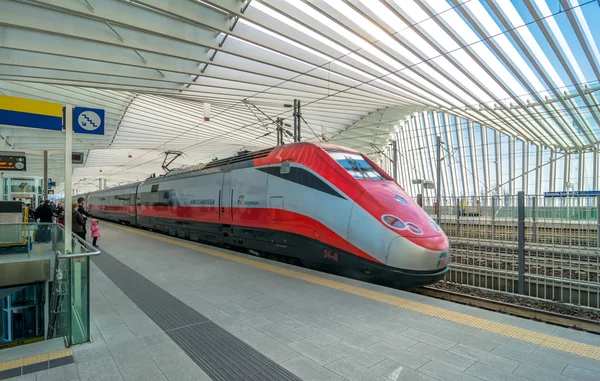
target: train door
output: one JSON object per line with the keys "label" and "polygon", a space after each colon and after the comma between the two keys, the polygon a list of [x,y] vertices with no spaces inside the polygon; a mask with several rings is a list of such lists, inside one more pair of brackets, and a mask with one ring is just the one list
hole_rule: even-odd
{"label": "train door", "polygon": [[233,190],[231,178],[231,172],[225,172],[223,178],[223,183],[221,195],[221,206],[220,217],[222,222],[228,223],[232,220],[233,210]]}

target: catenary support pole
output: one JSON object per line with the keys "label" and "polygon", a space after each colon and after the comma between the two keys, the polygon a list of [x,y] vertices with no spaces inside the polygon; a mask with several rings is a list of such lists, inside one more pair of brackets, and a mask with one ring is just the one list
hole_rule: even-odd
{"label": "catenary support pole", "polygon": [[297,132],[298,128],[297,123],[297,101],[298,100],[294,99],[293,108],[293,141],[295,142],[299,141],[297,139]]}
{"label": "catenary support pole", "polygon": [[300,142],[301,140],[301,105],[300,100],[296,99],[294,101],[294,110],[293,114],[294,124],[294,142]]}
{"label": "catenary support pole", "polygon": [[437,173],[436,194],[437,210],[436,217],[438,225],[441,225],[441,206],[442,208],[441,197],[442,178],[441,169],[442,162],[441,157],[441,137],[436,135],[436,159],[437,167],[436,169]]}
{"label": "catenary support pole", "polygon": [[48,151],[44,151],[43,154],[43,174],[44,178],[43,183],[43,200],[47,200],[48,198]]}
{"label": "catenary support pole", "polygon": [[65,108],[65,172],[65,245],[65,254],[71,253],[72,249],[71,245],[72,227],[72,172],[72,128],[73,110],[71,105],[66,105]]}
{"label": "catenary support pole", "polygon": [[100,190],[104,189],[102,187],[102,180],[100,177],[98,180],[98,186],[99,190]]}
{"label": "catenary support pole", "polygon": [[518,194],[518,293],[524,296],[525,292],[525,249],[524,251],[525,243],[525,223],[525,201],[524,192],[520,191]]}
{"label": "catenary support pole", "polygon": [[392,176],[397,182],[398,180],[398,149],[397,142],[396,140],[392,140],[392,145],[393,163],[392,161],[393,167],[393,176]]}
{"label": "catenary support pole", "polygon": [[301,140],[301,101],[299,100],[297,100],[297,121],[298,131],[297,133],[298,137],[297,141],[300,142]]}
{"label": "catenary support pole", "polygon": [[277,118],[277,145],[283,145],[283,120],[285,119],[281,118]]}
{"label": "catenary support pole", "polygon": [[596,197],[596,206],[597,224],[597,245],[600,249],[600,195],[599,195],[597,196]]}

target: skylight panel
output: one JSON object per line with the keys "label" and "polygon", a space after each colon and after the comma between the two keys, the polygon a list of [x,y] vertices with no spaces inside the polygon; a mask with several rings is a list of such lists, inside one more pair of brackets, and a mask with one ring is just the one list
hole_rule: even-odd
{"label": "skylight panel", "polygon": [[[357,46],[363,49],[389,65],[397,71],[402,70],[404,66],[384,53],[367,41],[350,31],[336,23],[332,21],[327,17],[301,1],[287,0],[287,2],[314,19],[320,22],[325,26],[348,40]],[[407,82],[396,75],[389,72],[389,76],[403,87],[409,89],[419,96],[423,97],[427,97],[427,96],[422,89]],[[341,3],[335,3],[334,6],[338,7]]]}
{"label": "skylight panel", "polygon": [[552,13],[544,1],[535,0],[536,7],[538,8],[544,17],[549,16],[542,21],[549,26],[552,33],[557,41],[560,48],[565,55],[571,67],[576,73],[578,82],[583,83],[587,81],[582,71],[565,38],[557,23],[555,18],[551,15]]}
{"label": "skylight panel", "polygon": [[[596,43],[592,33],[583,14],[581,7],[573,8],[573,12],[574,12],[580,27],[582,29],[583,33],[588,41],[589,45],[590,46],[597,65],[600,65],[600,53],[598,49],[598,44]],[[569,0],[574,7],[579,5],[579,0]]]}
{"label": "skylight panel", "polygon": [[278,20],[287,25],[312,38],[332,48],[345,55],[350,53],[350,51],[331,40],[322,36],[315,32],[307,28],[286,16],[279,12],[273,10],[257,1],[252,3],[252,7]]}
{"label": "skylight panel", "polygon": [[[392,38],[378,26],[374,24],[359,14],[351,8],[338,0],[324,0],[327,2],[345,15],[376,39],[395,51],[400,56],[408,60],[412,65],[416,65],[439,83],[452,90],[454,95],[458,94],[463,100],[463,102],[472,103],[476,103],[471,95],[463,91],[445,78],[438,72],[425,64],[419,65],[422,60]],[[404,74],[419,82],[440,97],[444,94],[439,88],[417,74],[409,70],[404,70]],[[391,15],[390,11],[378,2],[367,2],[366,5],[381,16],[385,14]],[[394,64],[397,62],[384,53],[387,62],[391,60]],[[397,17],[393,16],[393,18],[401,22]],[[423,41],[424,46],[428,44]],[[396,68],[400,64],[395,64]]]}
{"label": "skylight panel", "polygon": [[[470,48],[485,64],[489,66],[492,72],[496,73],[498,78],[509,86],[518,94],[526,93],[521,84],[516,81],[511,73],[500,63],[498,59],[481,40],[481,39],[455,10],[443,13],[437,17],[452,27],[460,37],[466,44],[470,44]],[[491,77],[477,64],[468,67],[480,81],[486,84],[490,90],[500,98],[508,96],[502,88],[496,83],[494,78]],[[429,0],[427,1],[434,13],[439,13],[443,11],[442,2]]]}
{"label": "skylight panel", "polygon": [[528,27],[524,26],[524,21],[523,20],[514,6],[511,2],[502,0],[493,0],[496,6],[503,14],[507,19],[510,24],[510,27],[515,29],[515,31],[525,43],[533,55],[543,67],[545,71],[550,77],[554,83],[558,88],[564,88],[565,84],[564,83],[548,59],[545,53],[535,39]]}
{"label": "skylight panel", "polygon": [[[542,97],[549,94],[547,90],[534,73],[530,67],[525,61],[494,20],[485,9],[481,3],[471,1],[462,6],[467,7],[479,22],[479,26],[485,30],[489,36],[493,36],[494,41],[498,44],[503,51],[529,82],[536,91]],[[523,93],[516,92],[517,96]]]}
{"label": "skylight panel", "polygon": [[[318,57],[329,61],[333,60],[333,57],[328,56],[308,47],[298,43],[294,41],[279,34],[270,31],[258,25],[244,19],[240,19],[239,22],[243,24],[258,30],[261,32],[276,38],[286,43],[296,47],[312,54]],[[290,56],[284,55],[286,57],[291,58]]]}

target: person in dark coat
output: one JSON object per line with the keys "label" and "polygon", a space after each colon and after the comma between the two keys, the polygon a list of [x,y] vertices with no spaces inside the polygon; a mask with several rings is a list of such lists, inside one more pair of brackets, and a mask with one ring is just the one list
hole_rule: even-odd
{"label": "person in dark coat", "polygon": [[85,221],[81,213],[77,210],[82,206],[77,203],[72,203],[72,232],[76,234],[80,237],[85,241]]}
{"label": "person in dark coat", "polygon": [[58,203],[55,213],[56,216],[59,224],[62,224],[64,227],[65,211],[65,210],[62,204],[63,203]]}
{"label": "person in dark coat", "polygon": [[90,215],[85,209],[84,204],[85,204],[85,200],[83,197],[79,197],[77,201],[78,207],[78,211],[84,220],[83,229],[83,239],[85,239],[85,236],[87,232],[87,228],[86,224],[87,218],[91,216]]}
{"label": "person in dark coat", "polygon": [[35,214],[35,219],[40,221],[38,222],[43,223],[52,223],[53,221],[54,214],[50,206],[49,207],[49,202],[46,200],[36,209]]}
{"label": "person in dark coat", "polygon": [[46,200],[36,209],[35,214],[35,219],[41,223],[39,227],[38,233],[36,236],[36,242],[51,242],[51,233],[50,226],[44,224],[53,222],[54,213],[50,207],[48,199]]}

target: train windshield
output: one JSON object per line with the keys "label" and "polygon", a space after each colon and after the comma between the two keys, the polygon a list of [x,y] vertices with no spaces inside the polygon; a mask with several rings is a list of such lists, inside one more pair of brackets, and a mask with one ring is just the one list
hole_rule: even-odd
{"label": "train windshield", "polygon": [[360,154],[335,151],[328,151],[328,154],[335,160],[355,178],[357,179],[380,180],[386,179],[376,171]]}

